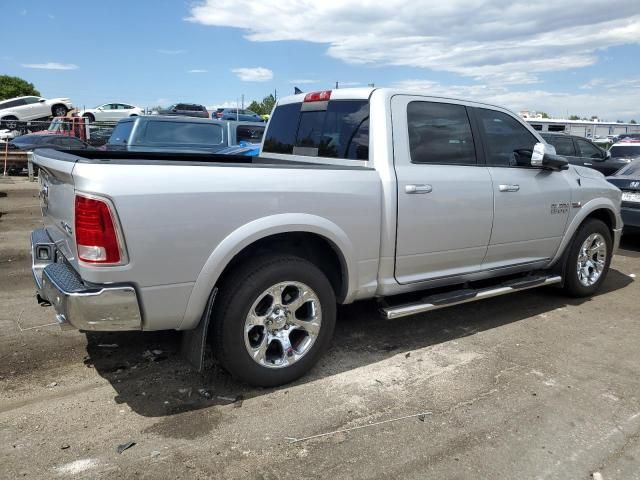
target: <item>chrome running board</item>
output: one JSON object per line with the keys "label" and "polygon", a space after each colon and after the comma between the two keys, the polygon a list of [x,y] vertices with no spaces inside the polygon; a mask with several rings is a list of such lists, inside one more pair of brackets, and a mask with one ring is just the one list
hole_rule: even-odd
{"label": "chrome running board", "polygon": [[382,308],[381,311],[383,317],[390,320],[447,307],[517,292],[533,288],[560,283],[562,280],[561,276],[554,275],[552,276],[530,276],[505,282],[495,286],[481,289],[461,289],[450,292],[428,296],[418,302],[395,306]]}

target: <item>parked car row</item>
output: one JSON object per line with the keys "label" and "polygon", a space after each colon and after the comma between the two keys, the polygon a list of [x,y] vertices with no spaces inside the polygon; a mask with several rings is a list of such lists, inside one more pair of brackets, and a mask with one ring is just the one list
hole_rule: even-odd
{"label": "parked car row", "polygon": [[618,148],[613,147],[609,150],[603,149],[590,140],[583,137],[572,135],[568,135],[561,133],[542,133],[541,136],[549,143],[555,147],[557,154],[566,157],[570,164],[585,166],[599,171],[605,175],[611,175],[630,162],[621,156]]}
{"label": "parked car row", "polygon": [[144,114],[144,109],[133,105],[122,103],[106,103],[91,109],[83,109],[77,112],[76,115],[85,118],[90,122],[118,121],[129,116],[138,116]]}

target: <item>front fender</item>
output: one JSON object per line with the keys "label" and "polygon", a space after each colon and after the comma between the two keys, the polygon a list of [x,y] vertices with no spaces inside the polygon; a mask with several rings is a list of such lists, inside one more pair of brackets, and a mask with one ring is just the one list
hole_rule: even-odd
{"label": "front fender", "polygon": [[622,220],[620,214],[619,207],[609,198],[604,197],[591,200],[584,204],[566,229],[565,234],[557,251],[549,266],[555,265],[562,256],[567,248],[568,248],[573,237],[580,226],[588,216],[597,210],[605,209],[611,212],[615,218],[614,235],[614,253],[617,248],[617,244],[619,243],[620,231],[622,228]]}
{"label": "front fender", "polygon": [[244,249],[258,240],[277,234],[299,232],[313,233],[321,236],[332,242],[338,250],[338,254],[342,256],[346,270],[348,288],[346,299],[351,297],[355,288],[354,282],[357,278],[356,265],[354,261],[353,246],[345,232],[336,224],[322,217],[300,213],[290,213],[269,216],[254,220],[236,229],[227,236],[217,245],[208,258],[197,278],[190,296],[184,316],[178,330],[188,330],[196,327],[204,311],[208,299],[221,274],[234,257]]}

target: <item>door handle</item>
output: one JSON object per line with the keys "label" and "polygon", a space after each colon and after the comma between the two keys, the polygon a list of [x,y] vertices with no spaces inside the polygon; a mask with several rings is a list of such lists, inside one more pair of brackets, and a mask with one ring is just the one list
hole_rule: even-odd
{"label": "door handle", "polygon": [[405,186],[405,192],[408,194],[422,194],[431,193],[432,191],[432,186],[427,184],[408,184],[406,185]]}
{"label": "door handle", "polygon": [[499,185],[499,191],[502,192],[516,192],[520,189],[519,185],[513,184],[503,184]]}
{"label": "door handle", "polygon": [[584,165],[587,166],[592,166],[592,163],[585,162]]}

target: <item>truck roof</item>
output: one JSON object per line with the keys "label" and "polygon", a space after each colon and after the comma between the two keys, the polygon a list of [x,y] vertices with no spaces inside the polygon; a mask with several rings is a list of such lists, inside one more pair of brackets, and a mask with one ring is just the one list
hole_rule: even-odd
{"label": "truck roof", "polygon": [[[342,100],[369,99],[373,92],[379,92],[383,95],[390,98],[395,95],[409,95],[422,96],[437,99],[449,100],[482,106],[487,106],[496,109],[511,111],[502,106],[468,99],[429,94],[428,90],[420,91],[414,91],[390,88],[365,87],[367,88],[351,88],[329,89],[325,90],[331,92],[331,100]],[[283,97],[278,100],[277,104],[280,105],[303,102],[306,95],[313,92],[312,91],[299,94]]]}

